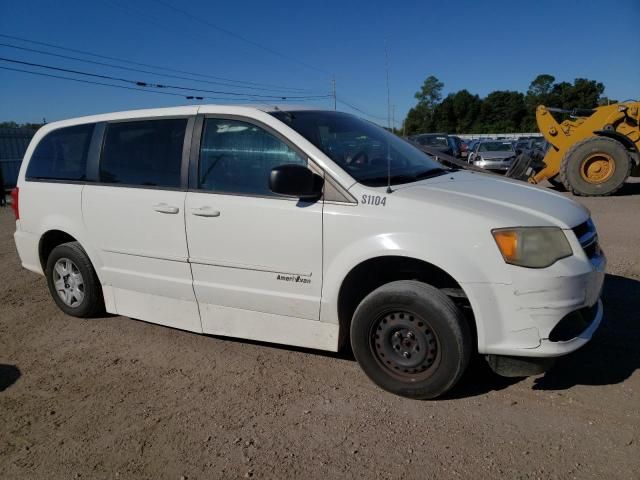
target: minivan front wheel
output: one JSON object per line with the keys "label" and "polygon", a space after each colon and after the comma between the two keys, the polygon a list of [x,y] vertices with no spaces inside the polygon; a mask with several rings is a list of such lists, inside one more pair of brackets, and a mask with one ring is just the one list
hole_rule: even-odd
{"label": "minivan front wheel", "polygon": [[69,242],[55,247],[49,255],[45,272],[49,289],[53,299],[61,310],[70,315],[78,317],[89,317],[94,316],[104,311],[103,296],[101,286],[94,269],[87,255],[78,242]]}
{"label": "minivan front wheel", "polygon": [[350,334],[353,352],[359,364],[370,379],[385,390],[402,396],[419,399],[431,399],[443,394],[455,385],[468,365],[472,349],[469,327],[460,311],[447,296],[432,286],[416,281],[396,281],[382,286],[370,293],[357,308],[352,321]]}

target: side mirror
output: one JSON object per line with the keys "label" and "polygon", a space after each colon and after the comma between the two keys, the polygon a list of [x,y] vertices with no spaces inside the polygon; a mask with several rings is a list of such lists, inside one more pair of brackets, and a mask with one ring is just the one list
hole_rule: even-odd
{"label": "side mirror", "polygon": [[311,200],[318,199],[322,194],[324,179],[304,166],[295,164],[287,164],[273,168],[270,173],[269,182],[269,187],[272,192],[283,196],[294,197],[304,200]]}

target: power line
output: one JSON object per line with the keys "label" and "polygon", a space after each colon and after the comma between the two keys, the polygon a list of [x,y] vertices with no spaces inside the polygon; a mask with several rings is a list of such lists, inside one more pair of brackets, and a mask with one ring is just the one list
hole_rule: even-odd
{"label": "power line", "polygon": [[90,52],[61,46],[53,44],[0,33],[0,37],[48,47],[103,59],[111,60],[127,64],[141,66],[154,69],[167,71],[205,78],[209,78],[228,82],[241,83],[247,85],[270,87],[280,90],[302,91],[308,91],[308,89],[303,89],[291,87],[282,87],[275,85],[263,83],[239,80],[199,73],[165,67],[156,65],[137,62],[116,57],[99,54]]}
{"label": "power line", "polygon": [[[89,84],[105,86],[122,89],[144,92],[175,96],[190,99],[196,98],[197,99],[203,99],[205,98],[215,100],[229,100],[228,98],[202,97],[186,97],[182,94],[175,93],[156,90],[150,90],[107,83],[75,78],[40,72],[36,72],[22,69],[0,66],[0,69],[5,70],[24,73],[41,76]],[[233,99],[237,101],[255,101],[252,99]]]}
{"label": "power line", "polygon": [[5,47],[61,58],[97,65],[129,71],[154,75],[164,77],[211,84],[251,90],[270,91],[274,92],[285,91],[280,89],[248,86],[243,86],[229,83],[195,79],[182,76],[156,72],[135,68],[122,66],[109,63],[85,59],[80,58],[26,47],[3,43],[0,43],[0,46]]}
{"label": "power line", "polygon": [[[32,71],[21,69],[0,66],[1,70],[11,71],[52,78],[66,80],[81,83],[135,91],[165,95],[176,96],[181,98],[201,100],[205,99],[210,100],[217,100],[228,101],[228,98],[217,97],[199,96],[195,97],[191,96],[185,96],[181,94],[156,90],[150,90],[126,86],[88,80],[69,77],[58,75]],[[233,102],[255,102],[255,100],[250,98],[244,99],[239,99],[235,98]]]}
{"label": "power line", "polygon": [[272,54],[298,64],[322,73],[329,74],[329,72],[323,69],[291,57],[266,46],[249,39],[232,31],[210,22],[202,18],[162,0],[153,0],[154,2],[164,6],[165,7],[180,13],[185,16],[193,20],[206,25],[214,29],[224,33]]}
{"label": "power line", "polygon": [[330,95],[300,96],[281,96],[254,94],[201,89],[172,85],[159,84],[150,82],[134,80],[111,76],[85,72],[77,70],[69,69],[47,65],[0,57],[0,61],[10,62],[33,67],[42,68],[69,73],[128,83],[141,87],[159,88],[163,89],[167,88],[172,89],[196,92],[211,93],[221,95],[227,95],[237,97],[249,97],[255,99],[284,100],[304,100],[324,98],[328,98]]}
{"label": "power line", "polygon": [[385,117],[371,114],[357,107],[352,104],[345,101],[341,98],[337,96],[337,101],[342,104],[368,117],[384,121],[388,119]]}

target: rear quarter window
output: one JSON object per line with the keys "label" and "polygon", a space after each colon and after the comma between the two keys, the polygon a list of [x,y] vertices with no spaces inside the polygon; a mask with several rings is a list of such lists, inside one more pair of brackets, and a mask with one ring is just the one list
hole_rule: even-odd
{"label": "rear quarter window", "polygon": [[76,126],[61,128],[53,131],[44,136],[37,145],[31,157],[26,173],[26,180],[55,180],[82,181],[86,179],[87,156],[95,124],[85,124]]}

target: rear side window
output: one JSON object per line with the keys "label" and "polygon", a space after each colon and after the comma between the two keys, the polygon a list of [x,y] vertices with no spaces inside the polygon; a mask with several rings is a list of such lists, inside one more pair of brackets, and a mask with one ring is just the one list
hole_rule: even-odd
{"label": "rear side window", "polygon": [[57,129],[46,135],[37,145],[31,157],[26,173],[26,179],[82,181],[86,179],[86,173],[87,155],[94,127],[94,123]]}
{"label": "rear side window", "polygon": [[99,177],[100,182],[142,186],[179,187],[181,183],[181,169],[182,155],[187,119],[164,119],[160,120],[152,120],[114,123],[107,125],[100,162]]}
{"label": "rear side window", "polygon": [[198,178],[198,188],[214,192],[264,196],[276,196],[269,190],[269,175],[274,167],[286,164],[298,164],[307,166],[307,161],[299,155],[284,142],[265,130],[250,123],[234,120],[210,118],[206,120],[201,145]]}

